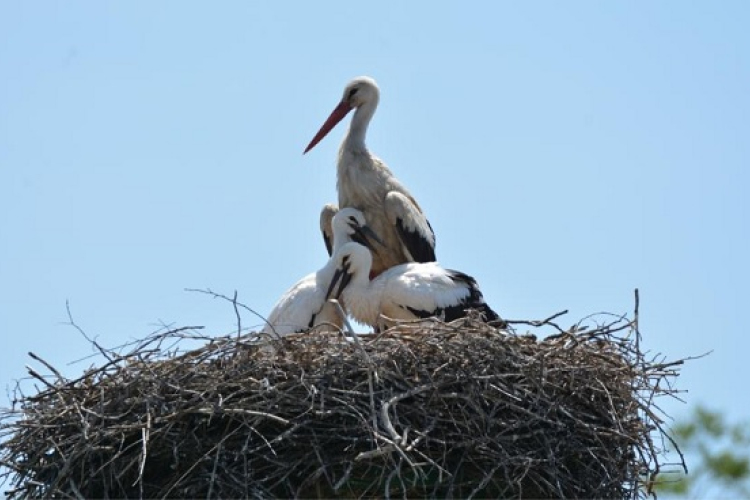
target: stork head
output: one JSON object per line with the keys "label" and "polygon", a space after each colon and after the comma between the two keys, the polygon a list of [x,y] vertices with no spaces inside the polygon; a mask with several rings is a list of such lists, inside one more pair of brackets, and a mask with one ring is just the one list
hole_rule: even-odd
{"label": "stork head", "polygon": [[353,241],[365,246],[370,249],[374,249],[374,243],[384,246],[386,245],[382,240],[366,223],[364,215],[360,210],[351,207],[347,207],[339,210],[333,218],[332,223],[332,227],[334,238],[334,245],[338,245]]}
{"label": "stork head", "polygon": [[358,108],[366,104],[372,104],[372,106],[376,106],[379,100],[379,88],[374,79],[366,76],[362,76],[354,79],[347,84],[340,102],[329,116],[306,148],[303,154],[308,152],[330,132],[352,109]]}
{"label": "stork head", "polygon": [[342,293],[352,281],[357,282],[360,286],[368,281],[372,263],[372,253],[364,246],[355,242],[348,242],[341,247],[335,254],[337,265],[336,270],[327,291],[326,298],[327,300],[332,298],[339,299]]}
{"label": "stork head", "polygon": [[380,92],[376,82],[371,77],[361,76],[354,79],[347,84],[344,90],[341,102],[346,102],[352,108],[357,108],[368,102],[375,102],[379,101],[379,96]]}

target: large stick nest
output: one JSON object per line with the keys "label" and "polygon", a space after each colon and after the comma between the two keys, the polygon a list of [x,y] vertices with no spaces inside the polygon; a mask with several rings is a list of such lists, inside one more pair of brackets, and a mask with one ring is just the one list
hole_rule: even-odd
{"label": "large stick nest", "polygon": [[[152,335],[123,355],[103,350],[108,359],[75,380],[64,379],[52,366],[32,354],[52,375],[44,377],[29,369],[45,386],[32,396],[17,394],[14,407],[1,414],[0,458],[12,487],[9,497],[103,498],[120,497],[266,498],[275,497],[426,497],[641,498],[658,467],[662,449],[653,442],[665,437],[653,398],[669,394],[680,362],[663,363],[643,355],[634,321],[621,318],[584,328],[580,324],[538,342],[534,336],[495,329],[471,317],[448,324],[437,321],[430,325],[404,324],[380,334],[359,337],[357,343],[340,335],[310,332],[272,341],[273,350],[250,341],[250,336],[213,338],[194,349],[179,348],[180,342],[198,336],[195,330],[181,329]],[[537,326],[541,322],[514,322]]]}

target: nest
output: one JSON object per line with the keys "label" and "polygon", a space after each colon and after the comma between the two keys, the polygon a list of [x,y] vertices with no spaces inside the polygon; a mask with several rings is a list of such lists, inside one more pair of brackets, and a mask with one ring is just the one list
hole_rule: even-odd
{"label": "nest", "polygon": [[[52,373],[47,377],[29,369],[45,386],[34,395],[20,395],[1,417],[0,459],[11,487],[8,497],[127,498],[423,497],[636,498],[644,496],[662,457],[658,439],[666,437],[653,398],[670,394],[680,361],[666,363],[647,359],[641,350],[635,322],[621,317],[585,328],[580,324],[542,340],[491,327],[471,317],[450,323],[403,324],[382,333],[346,339],[343,335],[308,332],[272,342],[273,349],[251,341],[249,336],[204,339],[199,348],[186,349],[180,345],[198,336],[194,329],[180,329],[154,334],[123,354],[103,350],[107,360],[72,381],[37,356],[31,355]],[[552,322],[509,322],[535,326],[556,325]]]}

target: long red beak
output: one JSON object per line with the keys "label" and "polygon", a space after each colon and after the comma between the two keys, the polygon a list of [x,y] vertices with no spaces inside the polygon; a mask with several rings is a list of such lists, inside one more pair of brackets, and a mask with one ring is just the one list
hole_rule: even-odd
{"label": "long red beak", "polygon": [[330,115],[311,141],[302,154],[306,153],[316,145],[353,109],[346,101],[341,101]]}

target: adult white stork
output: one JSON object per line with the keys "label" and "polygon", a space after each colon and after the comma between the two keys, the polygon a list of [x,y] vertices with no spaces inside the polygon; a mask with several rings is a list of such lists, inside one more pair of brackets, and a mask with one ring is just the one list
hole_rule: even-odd
{"label": "adult white stork", "polygon": [[401,264],[390,268],[370,281],[369,274],[373,260],[371,252],[366,246],[356,242],[347,242],[336,251],[337,268],[327,293],[334,298],[340,298],[346,303],[348,312],[358,321],[378,329],[394,325],[394,320],[411,320],[436,317],[449,321],[466,316],[468,308],[478,310],[485,321],[504,326],[503,322],[496,312],[486,303],[475,279],[467,274],[442,267],[437,262]]}
{"label": "adult white stork", "polygon": [[375,250],[372,269],[373,277],[395,265],[407,262],[435,262],[435,235],[428,221],[416,201],[406,188],[393,175],[389,168],[379,159],[370,153],[365,143],[367,129],[379,102],[379,88],[373,79],[368,77],[357,77],[346,86],[342,99],[304,151],[306,153],[325,137],[351,110],[356,109],[339,151],[337,169],[337,186],[340,207],[353,207],[362,211],[369,225],[385,242],[384,248]]}
{"label": "adult white stork", "polygon": [[302,278],[283,294],[276,304],[269,316],[262,332],[274,336],[282,336],[314,328],[326,331],[338,331],[343,327],[343,318],[336,307],[328,301],[327,292],[338,265],[337,251],[344,243],[357,242],[370,246],[374,243],[382,244],[382,240],[368,227],[361,212],[350,208],[339,211],[331,221],[333,240],[333,255],[323,268]]}

